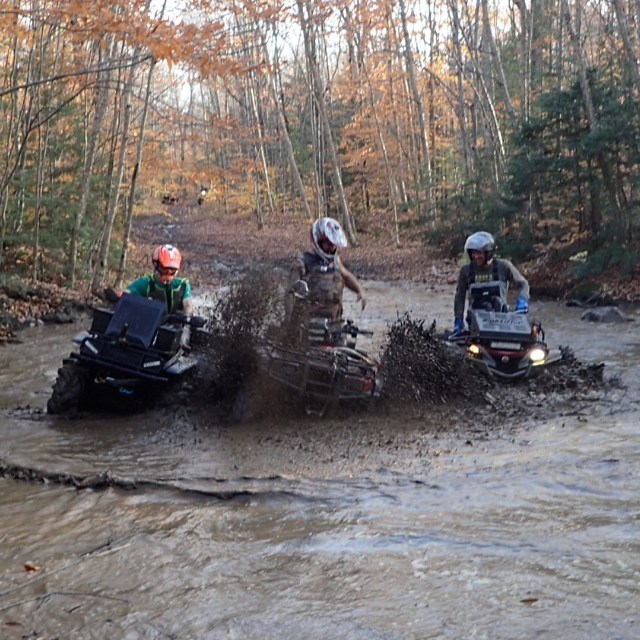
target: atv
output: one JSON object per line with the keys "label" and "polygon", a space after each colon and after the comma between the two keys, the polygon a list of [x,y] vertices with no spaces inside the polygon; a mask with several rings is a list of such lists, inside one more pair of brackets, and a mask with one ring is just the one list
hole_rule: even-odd
{"label": "atv", "polygon": [[54,415],[71,413],[77,410],[103,405],[113,409],[129,409],[140,406],[140,402],[150,397],[152,392],[157,397],[196,368],[197,361],[182,343],[182,335],[186,325],[200,330],[206,322],[203,317],[180,314],[167,315],[166,305],[162,302],[128,294],[119,297],[115,309],[94,307],[90,328],[76,335],[73,340],[79,347],[64,360],[53,386],[52,394],[47,403],[47,413]]}
{"label": "atv", "polygon": [[[339,408],[368,408],[379,395],[382,382],[379,373],[380,364],[356,345],[358,335],[373,335],[373,332],[360,329],[350,321],[296,315],[271,339],[266,339],[257,344],[255,374],[239,391],[234,403],[231,416],[233,421],[243,421],[254,418],[265,411],[267,401],[272,405],[276,396],[291,408],[301,409],[307,414],[321,417],[334,412]],[[299,303],[306,293],[298,293]]]}
{"label": "atv", "polygon": [[470,285],[470,307],[467,317],[468,330],[447,335],[448,341],[464,348],[471,363],[477,366],[486,374],[505,381],[529,378],[543,368],[564,359],[565,352],[562,348],[552,349],[547,345],[541,323],[529,320],[524,312],[510,311],[505,301],[505,292],[502,283],[491,282]]}

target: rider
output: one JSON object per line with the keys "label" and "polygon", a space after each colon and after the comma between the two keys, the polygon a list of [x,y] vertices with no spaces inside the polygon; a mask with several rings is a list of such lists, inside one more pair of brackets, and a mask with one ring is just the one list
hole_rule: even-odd
{"label": "rider", "polygon": [[[142,296],[160,301],[166,304],[168,314],[182,312],[188,317],[194,314],[190,281],[188,279],[175,277],[182,263],[182,256],[177,248],[169,244],[164,244],[155,248],[152,255],[153,273],[148,273],[132,282],[126,289],[125,293]],[[185,324],[182,336],[182,345],[187,347],[189,340],[189,326]]]}
{"label": "rider", "polygon": [[469,257],[470,262],[462,267],[460,271],[454,301],[454,333],[458,333],[464,330],[464,317],[465,299],[467,292],[474,283],[502,282],[505,290],[509,283],[513,283],[518,289],[515,311],[528,313],[529,283],[513,264],[509,260],[493,258],[497,247],[494,237],[486,231],[479,231],[470,235],[465,242],[464,248]]}
{"label": "rider", "polygon": [[330,217],[323,217],[313,223],[310,230],[311,250],[298,255],[291,270],[286,300],[287,317],[291,318],[295,300],[294,287],[297,281],[302,280],[307,283],[309,291],[307,299],[309,303],[307,310],[309,317],[329,319],[332,324],[341,322],[343,310],[343,292],[345,286],[356,294],[363,310],[366,305],[367,299],[364,289],[356,277],[344,265],[338,254],[340,249],[347,247],[347,239],[339,222]]}

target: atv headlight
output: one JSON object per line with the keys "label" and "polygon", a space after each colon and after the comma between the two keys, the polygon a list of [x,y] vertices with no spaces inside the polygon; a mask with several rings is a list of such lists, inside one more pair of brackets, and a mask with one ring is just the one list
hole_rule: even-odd
{"label": "atv headlight", "polygon": [[477,356],[480,354],[480,349],[477,345],[473,344],[468,346],[468,350],[472,355]]}
{"label": "atv headlight", "polygon": [[154,360],[152,361],[148,361],[143,363],[143,368],[149,368],[158,367],[162,364],[160,360]]}
{"label": "atv headlight", "polygon": [[546,353],[545,350],[539,347],[535,347],[537,348],[532,349],[530,353],[529,352],[529,357],[535,367],[535,365],[543,364],[546,357]]}

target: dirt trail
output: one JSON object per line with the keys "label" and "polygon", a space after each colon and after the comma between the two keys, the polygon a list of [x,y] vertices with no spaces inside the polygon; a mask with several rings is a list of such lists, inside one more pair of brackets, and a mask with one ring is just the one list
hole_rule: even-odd
{"label": "dirt trail", "polygon": [[[259,265],[285,269],[298,251],[307,249],[309,242],[309,222],[300,217],[273,223],[268,221],[262,229],[258,229],[255,220],[248,216],[222,217],[213,215],[205,209],[174,209],[161,213],[136,216],[134,231],[135,252],[132,263],[144,264],[153,247],[160,243],[170,242],[178,246],[185,258],[185,269],[194,280],[204,284],[209,279],[216,280],[228,274],[229,270],[240,270]],[[359,278],[390,281],[401,280],[428,283],[454,283],[457,278],[457,266],[454,261],[431,255],[429,251],[418,239],[407,241],[397,248],[391,237],[386,238],[378,235],[362,234],[360,246],[349,246],[343,253],[344,260]]]}

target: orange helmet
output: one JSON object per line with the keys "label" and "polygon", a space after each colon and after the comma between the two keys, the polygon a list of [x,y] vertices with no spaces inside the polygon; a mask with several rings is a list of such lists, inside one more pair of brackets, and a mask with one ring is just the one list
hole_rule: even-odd
{"label": "orange helmet", "polygon": [[157,246],[153,253],[152,260],[158,281],[163,285],[170,284],[174,278],[181,265],[181,255],[178,249],[168,244]]}

